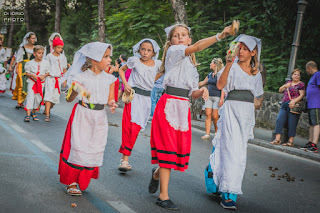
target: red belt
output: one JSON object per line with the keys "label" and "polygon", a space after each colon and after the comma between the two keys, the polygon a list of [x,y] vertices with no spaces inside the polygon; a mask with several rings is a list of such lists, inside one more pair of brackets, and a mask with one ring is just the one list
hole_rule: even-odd
{"label": "red belt", "polygon": [[40,78],[38,76],[36,82],[34,79],[30,78],[34,83],[34,85],[33,85],[32,89],[36,95],[38,92],[43,100],[43,95],[42,84],[44,81],[41,82]]}

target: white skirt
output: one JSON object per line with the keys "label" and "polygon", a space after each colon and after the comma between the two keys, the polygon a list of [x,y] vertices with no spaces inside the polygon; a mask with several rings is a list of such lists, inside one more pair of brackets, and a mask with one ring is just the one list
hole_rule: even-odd
{"label": "white skirt", "polygon": [[210,158],[210,162],[213,172],[213,179],[218,188],[219,192],[237,194],[242,194],[241,186],[246,166],[247,150],[247,143],[249,139],[253,139],[253,130],[255,123],[254,104],[252,103],[237,101],[226,101],[220,109],[219,112],[220,117],[217,124],[218,128],[217,134],[212,142],[215,149]]}
{"label": "white skirt", "polygon": [[106,110],[92,110],[84,107],[80,105],[78,105],[75,112],[74,118],[71,129],[71,148],[69,157],[68,162],[79,165],[87,167],[92,167],[101,166],[103,162],[103,158],[108,135],[108,122]]}
{"label": "white skirt", "polygon": [[143,131],[147,125],[147,122],[150,116],[151,112],[151,98],[148,96],[146,96],[140,95],[136,93],[134,96],[134,97],[131,102],[131,122],[134,123],[135,123],[141,127],[141,131]]}

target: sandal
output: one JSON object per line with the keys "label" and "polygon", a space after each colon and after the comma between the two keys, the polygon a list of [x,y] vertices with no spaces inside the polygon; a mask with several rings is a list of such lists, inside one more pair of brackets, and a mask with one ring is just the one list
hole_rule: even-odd
{"label": "sandal", "polygon": [[19,104],[14,107],[17,109],[18,109],[22,108],[23,110],[24,106],[23,104]]}
{"label": "sandal", "polygon": [[205,140],[209,140],[210,138],[210,136],[206,134],[207,135],[202,136],[201,139]]}
{"label": "sandal", "polygon": [[45,122],[50,122],[50,116],[45,116]]}
{"label": "sandal", "polygon": [[69,185],[65,187],[67,188],[65,189],[67,194],[71,196],[81,196],[82,194],[82,193],[79,189],[71,187],[72,186],[77,186],[77,184],[75,183]]}
{"label": "sandal", "polygon": [[25,116],[24,121],[25,122],[30,122],[30,116]]}
{"label": "sandal", "polygon": [[124,172],[130,171],[132,168],[128,161],[123,161],[125,160],[121,159],[120,162],[118,169],[119,171]]}
{"label": "sandal", "polygon": [[275,139],[271,142],[270,143],[270,144],[275,145],[280,145],[281,144],[281,140],[277,140]]}
{"label": "sandal", "polygon": [[282,146],[294,147],[294,143],[289,141],[286,143],[282,144]]}
{"label": "sandal", "polygon": [[36,115],[37,114],[33,113],[31,115],[34,121],[39,121],[39,120]]}

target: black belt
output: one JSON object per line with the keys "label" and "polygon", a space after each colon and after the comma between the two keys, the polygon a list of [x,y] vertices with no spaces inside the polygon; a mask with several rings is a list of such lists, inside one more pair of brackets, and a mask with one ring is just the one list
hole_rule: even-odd
{"label": "black belt", "polygon": [[135,93],[140,94],[138,95],[149,96],[150,98],[151,92],[152,91],[147,91],[139,88],[137,87],[133,87],[131,88],[135,90]]}
{"label": "black belt", "polygon": [[233,90],[229,92],[227,96],[226,100],[233,100],[247,102],[254,103],[254,97],[252,93],[248,90]]}
{"label": "black belt", "polygon": [[177,96],[183,97],[187,97],[188,99],[189,91],[190,90],[179,88],[168,86],[167,85],[165,92],[167,94]]}
{"label": "black belt", "polygon": [[85,106],[83,107],[94,110],[103,110],[105,105],[103,104],[93,104],[94,106],[95,107],[91,108],[89,103],[82,102],[81,100],[77,103],[81,105],[81,106]]}

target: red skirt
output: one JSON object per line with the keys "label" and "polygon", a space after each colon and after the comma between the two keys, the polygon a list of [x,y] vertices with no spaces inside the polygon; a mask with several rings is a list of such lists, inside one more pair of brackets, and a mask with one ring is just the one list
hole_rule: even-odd
{"label": "red skirt", "polygon": [[141,129],[141,127],[135,123],[132,123],[131,120],[131,103],[127,104],[125,104],[124,110],[123,110],[122,125],[122,143],[120,149],[119,147],[119,152],[125,155],[130,156],[133,148],[137,139],[139,133]]}
{"label": "red skirt", "polygon": [[60,156],[58,173],[60,176],[60,181],[62,184],[69,185],[75,182],[79,184],[80,191],[81,190],[85,190],[88,186],[90,182],[91,178],[98,179],[99,175],[99,167],[86,167],[79,165],[73,164],[68,162],[68,158],[70,153],[71,143],[71,129],[75,112],[76,109],[78,104],[74,104],[76,105],[74,106],[67,125],[62,145]]}
{"label": "red skirt", "polygon": [[152,121],[151,132],[151,154],[152,158],[151,163],[154,164],[159,164],[160,167],[164,168],[168,168],[178,170],[182,172],[188,168],[189,159],[190,155],[192,138],[191,133],[191,113],[189,108],[188,117],[188,130],[183,132],[175,129],[170,125],[166,118],[165,112],[165,108],[168,99],[175,99],[186,100],[181,98],[180,98],[166,94],[164,94],[159,100],[156,106]]}

